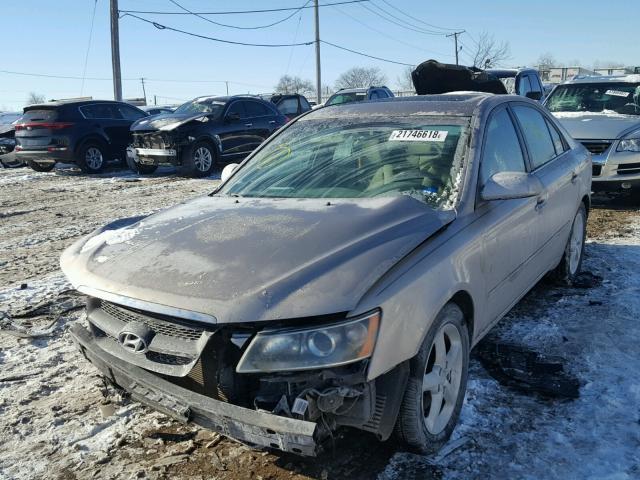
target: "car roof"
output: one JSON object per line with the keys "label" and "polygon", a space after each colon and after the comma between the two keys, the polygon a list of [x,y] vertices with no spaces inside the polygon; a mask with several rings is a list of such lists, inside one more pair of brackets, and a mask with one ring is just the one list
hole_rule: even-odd
{"label": "car roof", "polygon": [[602,83],[606,83],[613,82],[618,83],[622,82],[627,83],[640,83],[640,74],[630,74],[628,75],[609,75],[605,76],[591,75],[580,75],[573,78],[563,83],[566,84],[573,84]]}
{"label": "car roof", "polygon": [[331,118],[337,116],[379,115],[384,116],[419,115],[427,115],[472,116],[480,104],[491,99],[495,102],[514,100],[523,101],[522,97],[511,95],[496,95],[480,92],[454,92],[440,95],[420,95],[405,97],[396,97],[374,101],[356,102],[333,106],[327,106],[314,110],[311,118]]}
{"label": "car roof", "polygon": [[515,77],[519,73],[525,73],[523,72],[532,73],[537,73],[536,69],[530,68],[513,68],[509,69],[488,69],[484,71],[500,78]]}
{"label": "car roof", "polygon": [[68,100],[56,100],[44,103],[28,105],[24,107],[24,112],[31,110],[40,109],[48,109],[71,105],[80,106],[99,103],[118,104],[124,104],[139,108],[126,102],[121,102],[110,100],[78,100],[70,99]]}

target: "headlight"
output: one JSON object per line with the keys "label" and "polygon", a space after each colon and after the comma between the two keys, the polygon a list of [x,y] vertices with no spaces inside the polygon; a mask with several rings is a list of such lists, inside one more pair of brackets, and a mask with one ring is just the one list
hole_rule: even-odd
{"label": "headlight", "polygon": [[261,332],[256,335],[242,357],[236,369],[237,373],[252,373],[314,369],[348,364],[371,356],[378,332],[381,314],[378,310],[342,323],[303,329],[274,330]]}
{"label": "headlight", "polygon": [[640,152],[640,138],[628,138],[620,141],[617,150],[618,151]]}

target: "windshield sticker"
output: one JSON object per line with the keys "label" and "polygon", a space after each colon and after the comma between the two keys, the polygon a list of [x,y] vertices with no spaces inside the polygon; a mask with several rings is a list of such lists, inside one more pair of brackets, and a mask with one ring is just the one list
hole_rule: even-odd
{"label": "windshield sticker", "polygon": [[630,92],[626,92],[617,90],[612,90],[610,89],[605,92],[606,95],[612,96],[625,97],[625,98],[630,96],[631,94]]}
{"label": "windshield sticker", "polygon": [[410,141],[433,142],[444,142],[448,134],[448,131],[430,130],[393,130],[388,140],[391,141]]}

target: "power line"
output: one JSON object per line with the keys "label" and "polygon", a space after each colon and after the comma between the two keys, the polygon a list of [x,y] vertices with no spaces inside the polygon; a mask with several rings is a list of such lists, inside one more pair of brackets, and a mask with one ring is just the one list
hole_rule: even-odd
{"label": "power line", "polygon": [[312,45],[314,41],[285,44],[268,44],[250,43],[226,40],[199,34],[171,27],[143,18],[131,13],[125,13],[122,17],[128,16],[152,25],[160,30],[168,30],[194,37],[222,43],[246,46],[265,47],[288,47],[295,46]]}
{"label": "power line", "polygon": [[[300,7],[290,7],[288,8],[260,9],[255,10],[233,11],[198,12],[189,13],[185,12],[149,11],[133,10],[120,10],[121,13],[146,14],[169,15],[187,15],[191,14],[206,15],[228,15],[243,14],[262,13],[300,10]],[[343,5],[369,2],[372,0],[350,0],[344,1],[330,3],[320,4],[319,7],[324,7],[338,5]],[[314,8],[314,5],[308,5],[301,8]]]}
{"label": "power line", "polygon": [[[444,30],[448,30],[453,31],[457,30],[457,28],[453,28],[443,27],[428,23],[417,18],[407,14],[403,11],[399,9],[398,10],[400,13],[416,22],[420,23],[433,28]],[[386,0],[380,0],[384,3],[390,7],[394,9],[397,9],[397,7],[393,5]]]}
{"label": "power line", "polygon": [[265,25],[248,27],[231,25],[227,24],[219,23],[207,18],[201,14],[189,10],[174,0],[168,0],[172,3],[180,8],[186,12],[195,16],[203,20],[218,26],[243,30],[252,30],[268,28],[277,25],[286,21],[290,19],[309,4],[311,0],[307,0],[302,6],[295,10],[289,15],[282,19],[272,23]]}
{"label": "power line", "polygon": [[402,62],[396,61],[375,56],[354,50],[338,45],[332,43],[324,40],[320,40],[321,43],[329,45],[335,48],[350,52],[354,54],[374,59],[386,62],[405,66],[409,66],[413,67],[414,65]]}
{"label": "power line", "polygon": [[367,28],[383,36],[395,41],[399,43],[410,47],[416,49],[431,53],[435,53],[439,55],[446,55],[439,52],[432,51],[416,46],[394,37],[365,23],[357,18],[342,10],[338,7],[334,7],[334,9],[358,23]]}
{"label": "power line", "polygon": [[86,53],[85,54],[84,64],[83,68],[82,81],[80,92],[80,96],[82,96],[85,82],[86,72],[88,61],[89,54],[92,40],[92,36],[94,27],[94,23],[97,5],[97,0],[94,0],[94,5],[91,19],[89,36]]}
{"label": "power line", "polygon": [[374,7],[379,11],[374,10],[368,5],[363,4],[362,7],[379,17],[393,24],[401,27],[408,30],[427,35],[439,36],[443,36],[446,34],[443,32],[439,32],[427,30],[416,26],[408,24],[405,20],[387,12],[383,9],[374,3],[369,4]]}

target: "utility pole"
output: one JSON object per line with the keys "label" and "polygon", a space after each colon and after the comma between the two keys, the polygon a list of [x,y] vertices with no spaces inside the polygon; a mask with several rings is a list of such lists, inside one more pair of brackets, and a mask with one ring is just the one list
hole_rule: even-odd
{"label": "utility pole", "polygon": [[114,100],[118,101],[122,101],[122,92],[121,77],[119,43],[119,23],[118,0],[110,0],[110,12],[111,34],[112,65],[113,75]]}
{"label": "utility pole", "polygon": [[315,22],[315,39],[316,61],[316,81],[317,103],[318,105],[322,103],[321,78],[320,50],[320,43],[319,20],[319,9],[318,0],[314,0]]}
{"label": "utility pole", "polygon": [[460,49],[458,47],[458,36],[466,32],[463,30],[461,31],[446,35],[448,37],[454,37],[455,47],[455,53],[456,65],[459,65],[459,53]]}
{"label": "utility pole", "polygon": [[140,78],[142,86],[144,99],[146,105],[146,98],[145,82],[144,84],[145,78],[141,77],[143,78]]}
{"label": "utility pole", "polygon": [[225,81],[226,87],[226,94],[228,97],[229,93],[229,82],[227,81]]}

